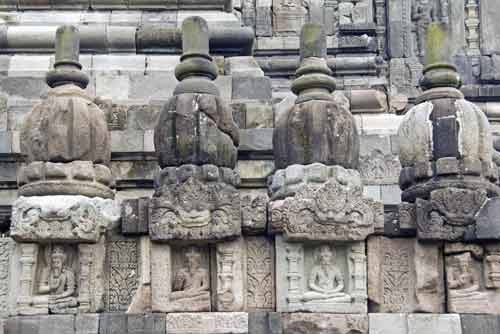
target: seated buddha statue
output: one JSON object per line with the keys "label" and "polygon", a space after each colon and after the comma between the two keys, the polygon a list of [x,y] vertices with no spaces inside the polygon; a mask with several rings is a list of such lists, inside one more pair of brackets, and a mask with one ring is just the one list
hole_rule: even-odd
{"label": "seated buddha statue", "polygon": [[324,245],[319,247],[315,252],[315,265],[311,271],[308,281],[308,291],[303,295],[302,300],[305,302],[350,302],[351,299],[349,295],[343,292],[344,288],[344,282],[343,275],[335,264],[334,260],[336,251],[329,246]]}

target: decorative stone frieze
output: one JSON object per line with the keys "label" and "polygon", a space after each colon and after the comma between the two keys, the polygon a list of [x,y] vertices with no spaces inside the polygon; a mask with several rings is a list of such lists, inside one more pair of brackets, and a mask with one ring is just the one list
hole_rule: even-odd
{"label": "decorative stone frieze", "polygon": [[[313,240],[320,241],[361,241],[374,231],[374,226],[379,224],[383,225],[384,216],[382,203],[369,198],[363,198],[360,175],[357,171],[345,169],[339,166],[326,166],[319,164],[315,164],[307,166],[293,165],[282,171],[278,171],[275,175],[273,181],[276,185],[278,178],[284,178],[283,190],[277,188],[275,194],[292,192],[296,194],[285,199],[272,201],[269,206],[271,224],[274,231],[281,230],[287,240],[300,241]],[[298,173],[292,174],[298,171],[310,171],[314,173],[304,173],[306,181]],[[315,174],[320,176],[314,179]],[[291,187],[286,187],[291,183]]]}
{"label": "decorative stone frieze", "polygon": [[248,334],[248,314],[241,312],[232,312],[228,313],[224,312],[213,312],[211,313],[169,313],[167,316],[166,324],[167,333],[178,334],[184,334],[188,333],[195,334]]}
{"label": "decorative stone frieze", "polygon": [[58,243],[62,242],[77,243],[81,242],[90,243],[97,243],[105,231],[117,223],[120,217],[119,209],[114,201],[108,199],[90,198],[83,196],[32,196],[18,198],[13,205],[11,231],[11,236],[18,242]]}
{"label": "decorative stone frieze", "polygon": [[150,203],[151,207],[151,219],[149,227],[149,232],[153,241],[213,241],[222,240],[241,235],[240,197],[235,187],[239,181],[237,173],[228,168],[219,168],[213,165],[196,166],[192,165],[184,165],[180,167],[166,167],[160,174],[160,185]]}
{"label": "decorative stone frieze", "polygon": [[276,270],[275,261],[275,250],[273,240],[264,236],[254,236],[250,237],[245,237],[247,260],[247,275],[246,279],[247,295],[247,311],[268,310],[274,310],[276,305],[275,286],[275,274]]}

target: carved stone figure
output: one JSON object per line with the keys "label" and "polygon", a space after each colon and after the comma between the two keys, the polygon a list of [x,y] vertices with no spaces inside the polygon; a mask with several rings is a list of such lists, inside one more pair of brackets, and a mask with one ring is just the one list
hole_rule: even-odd
{"label": "carved stone figure", "polygon": [[500,288],[500,252],[497,248],[489,251],[484,260],[485,264],[485,279],[486,287],[491,288]]}
{"label": "carved stone figure", "polygon": [[151,202],[151,216],[149,232],[152,240],[214,240],[237,236],[241,235],[241,224],[240,201],[239,195],[235,187],[238,181],[238,175],[233,171],[226,168],[218,168],[212,165],[197,166],[185,165],[178,168],[172,167],[164,169],[161,184],[156,193],[159,197],[154,197]]}
{"label": "carved stone figure", "polygon": [[360,0],[344,0],[338,4],[339,12],[339,24],[355,24],[371,22],[369,7],[368,1]]}
{"label": "carved stone figure", "polygon": [[366,259],[364,242],[354,242],[343,244],[324,244],[312,247],[305,243],[286,243],[281,236],[276,236],[276,267],[283,269],[276,272],[277,310],[281,312],[301,312],[354,313],[365,313],[367,309],[366,270]]}
{"label": "carved stone figure", "polygon": [[305,302],[310,301],[341,301],[350,301],[351,297],[342,292],[344,289],[344,279],[342,274],[335,264],[335,260],[336,254],[334,249],[327,245],[322,245],[317,248],[314,255],[315,259],[315,265],[309,275],[308,284],[309,291],[303,295],[303,299]]}
{"label": "carved stone figure", "polygon": [[432,0],[413,0],[412,12],[411,15],[412,19],[415,23],[416,28],[417,46],[418,53],[417,55],[423,58],[425,54],[427,39],[427,30],[430,24],[435,21],[437,16],[435,10]]}
{"label": "carved stone figure", "polygon": [[447,272],[447,285],[449,289],[449,298],[460,298],[471,297],[477,294],[479,290],[479,286],[478,277],[475,277],[472,269],[473,265],[470,252],[452,256],[448,260],[449,264]]}
{"label": "carved stone figure", "polygon": [[47,265],[42,269],[37,290],[38,295],[34,297],[33,302],[35,306],[48,303],[48,306],[51,313],[76,313],[78,304],[76,291],[76,275],[75,271],[71,266],[68,260],[68,253],[64,246],[58,245],[54,245],[51,250],[49,246],[47,248],[45,261]]}
{"label": "carved stone figure", "polygon": [[205,269],[201,267],[201,256],[199,248],[193,246],[185,249],[185,267],[181,268],[175,275],[173,283],[173,291],[170,296],[170,299],[179,303],[210,303],[209,280],[209,272]]}

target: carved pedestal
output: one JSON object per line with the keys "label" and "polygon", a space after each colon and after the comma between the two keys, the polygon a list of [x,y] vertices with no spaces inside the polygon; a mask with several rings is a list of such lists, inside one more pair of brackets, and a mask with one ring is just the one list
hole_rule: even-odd
{"label": "carved pedestal", "polygon": [[366,267],[365,242],[336,243],[331,242],[319,244],[291,243],[285,242],[281,236],[276,236],[277,279],[277,311],[282,312],[295,312],[299,311],[329,313],[367,313]]}

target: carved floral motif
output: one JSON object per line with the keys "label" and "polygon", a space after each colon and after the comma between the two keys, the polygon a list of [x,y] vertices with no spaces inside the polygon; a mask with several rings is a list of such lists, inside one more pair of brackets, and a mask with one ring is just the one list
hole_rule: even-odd
{"label": "carved floral motif", "polygon": [[264,237],[251,237],[246,238],[247,248],[247,307],[250,309],[274,309],[275,302],[274,287],[274,255],[272,242]]}
{"label": "carved floral motif", "polygon": [[369,234],[373,232],[375,223],[383,219],[383,211],[382,204],[370,199],[363,198],[360,189],[350,187],[339,180],[331,178],[320,186],[308,184],[301,188],[294,197],[289,197],[284,200],[272,203],[270,208],[273,227],[281,226],[287,238],[297,240],[364,240]]}

